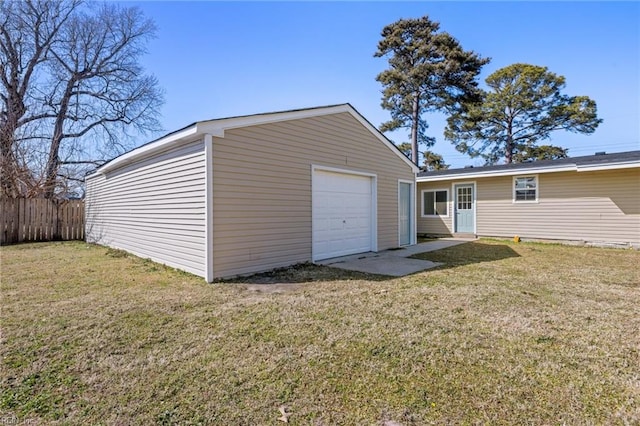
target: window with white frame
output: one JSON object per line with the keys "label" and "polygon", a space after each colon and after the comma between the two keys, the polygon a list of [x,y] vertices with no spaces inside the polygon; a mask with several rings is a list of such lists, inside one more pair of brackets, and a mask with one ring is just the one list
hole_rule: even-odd
{"label": "window with white frame", "polygon": [[526,176],[514,177],[514,202],[534,202],[538,200],[538,179],[535,175],[533,176]]}
{"label": "window with white frame", "polygon": [[442,216],[448,216],[448,190],[444,189],[440,189],[436,190],[422,190],[422,216],[428,217],[431,216],[435,217]]}

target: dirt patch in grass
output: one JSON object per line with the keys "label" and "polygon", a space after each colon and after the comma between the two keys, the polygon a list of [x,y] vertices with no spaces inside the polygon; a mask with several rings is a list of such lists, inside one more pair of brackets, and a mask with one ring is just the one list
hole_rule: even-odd
{"label": "dirt patch in grass", "polygon": [[33,244],[1,248],[2,276],[0,416],[53,424],[279,424],[280,407],[285,406],[291,424],[636,424],[640,422],[640,271],[640,253],[636,251],[480,241],[422,255],[425,259],[447,263],[446,267],[397,279],[385,279],[324,267],[305,265],[209,286],[200,279],[132,256],[120,256],[104,248],[78,243]]}
{"label": "dirt patch in grass", "polygon": [[281,293],[300,290],[310,286],[318,286],[326,282],[362,280],[377,281],[386,280],[390,277],[351,271],[347,271],[336,268],[317,265],[310,263],[303,263],[293,265],[289,267],[279,268],[267,272],[221,280],[214,283],[215,284],[231,285],[251,292],[264,293]]}
{"label": "dirt patch in grass", "polygon": [[387,280],[389,277],[352,271],[347,271],[336,268],[322,266],[311,263],[300,263],[289,267],[279,268],[267,272],[220,280],[214,283],[215,284],[289,284],[312,283],[351,280]]}

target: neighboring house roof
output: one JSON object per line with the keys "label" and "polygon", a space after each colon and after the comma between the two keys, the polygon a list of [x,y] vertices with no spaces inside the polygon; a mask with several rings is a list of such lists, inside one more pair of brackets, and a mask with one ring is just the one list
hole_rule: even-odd
{"label": "neighboring house roof", "polygon": [[223,138],[226,130],[264,124],[342,113],[349,113],[407,164],[411,167],[415,174],[419,171],[418,167],[409,160],[395,145],[348,103],[310,108],[223,118],[196,122],[143,145],[113,159],[98,168],[94,174],[101,174],[140,160],[185,142],[193,141],[206,134]]}
{"label": "neighboring house roof", "polygon": [[472,167],[425,172],[417,174],[417,182],[476,178],[494,176],[503,176],[534,173],[543,173],[567,171],[575,171],[579,172],[588,171],[640,167],[640,150],[616,153],[589,155],[590,156],[572,157],[554,160],[544,160],[529,162],[477,167]]}

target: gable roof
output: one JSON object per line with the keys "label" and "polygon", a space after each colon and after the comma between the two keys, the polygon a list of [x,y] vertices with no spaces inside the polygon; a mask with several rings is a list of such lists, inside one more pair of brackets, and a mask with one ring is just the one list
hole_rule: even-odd
{"label": "gable roof", "polygon": [[567,171],[578,171],[576,172],[614,169],[640,167],[640,150],[617,153],[572,157],[554,160],[544,160],[522,163],[452,169],[418,173],[417,182],[435,181],[453,179],[516,175],[528,173],[545,173]]}
{"label": "gable roof", "polygon": [[419,172],[419,168],[413,163],[387,138],[354,108],[349,103],[308,108],[230,117],[195,122],[189,125],[136,148],[109,161],[97,169],[94,174],[102,174],[114,169],[127,165],[181,144],[191,142],[206,134],[216,137],[224,137],[225,131],[233,129],[257,125],[266,124],[341,113],[348,113],[352,116],[379,140],[383,143],[396,155],[412,168],[413,173]]}

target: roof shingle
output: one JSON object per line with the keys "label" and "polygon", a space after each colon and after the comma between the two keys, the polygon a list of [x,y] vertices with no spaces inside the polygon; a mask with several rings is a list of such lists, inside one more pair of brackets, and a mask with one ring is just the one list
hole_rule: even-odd
{"label": "roof shingle", "polygon": [[587,156],[572,157],[554,160],[544,160],[522,163],[515,163],[499,165],[451,169],[435,171],[423,172],[419,173],[417,177],[429,177],[483,173],[488,173],[494,171],[498,172],[515,171],[531,169],[560,167],[565,166],[593,166],[632,162],[636,162],[640,163],[640,150],[616,153],[591,155]]}

